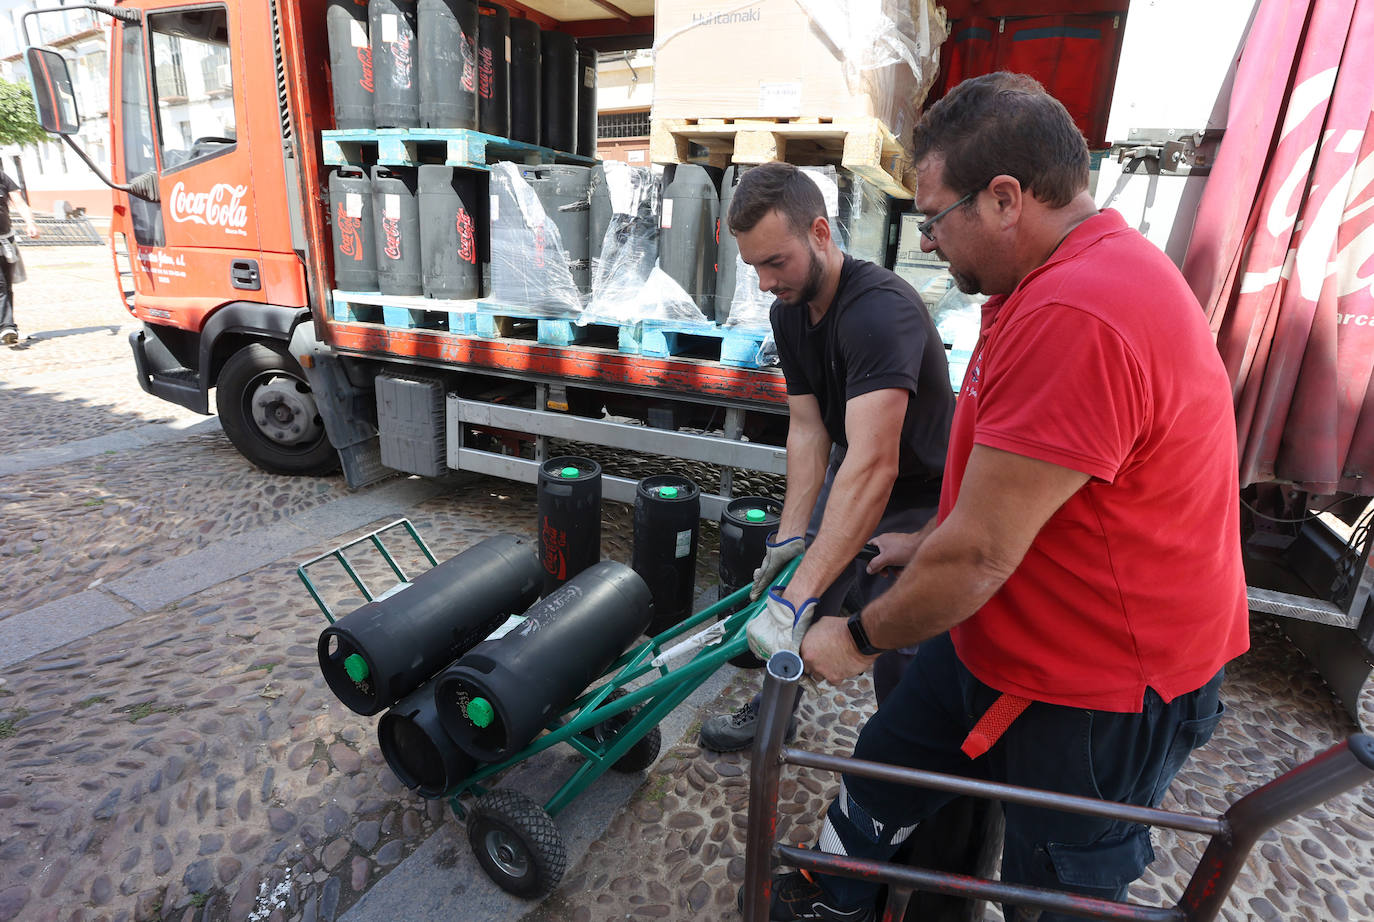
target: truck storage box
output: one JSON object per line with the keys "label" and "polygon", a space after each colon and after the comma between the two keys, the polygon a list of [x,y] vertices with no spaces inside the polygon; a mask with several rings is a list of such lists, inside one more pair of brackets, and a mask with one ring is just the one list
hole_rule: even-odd
{"label": "truck storage box", "polygon": [[390,468],[422,476],[437,477],[447,473],[444,389],[441,381],[380,375],[376,379],[377,414],[382,464]]}
{"label": "truck storage box", "polygon": [[655,49],[654,118],[816,117],[821,118],[877,117],[900,137],[909,132],[918,108],[939,69],[933,52],[947,35],[943,16],[930,0],[763,0],[743,8],[724,9],[717,0],[659,0],[655,8]]}

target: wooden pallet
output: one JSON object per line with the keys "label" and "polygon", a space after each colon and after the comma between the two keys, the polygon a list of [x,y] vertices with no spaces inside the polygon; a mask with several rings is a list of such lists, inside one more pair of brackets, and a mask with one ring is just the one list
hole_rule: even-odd
{"label": "wooden pallet", "polygon": [[531,165],[553,163],[592,165],[595,159],[470,130],[458,129],[357,129],[353,130],[326,130],[321,132],[323,158],[328,165],[357,165],[374,162],[389,165],[415,166],[426,163],[482,169],[497,161],[509,161]]}
{"label": "wooden pallet", "polygon": [[881,120],[872,117],[848,119],[799,118],[789,119],[656,119],[651,122],[650,155],[655,164],[687,163],[692,143],[707,148],[709,163],[717,166],[784,161],[801,165],[835,165],[844,167],[895,198],[913,199],[914,183],[909,157],[899,141]]}

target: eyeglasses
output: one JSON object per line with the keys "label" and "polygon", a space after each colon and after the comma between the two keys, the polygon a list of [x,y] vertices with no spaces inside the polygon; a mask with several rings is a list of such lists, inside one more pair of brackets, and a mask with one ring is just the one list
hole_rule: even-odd
{"label": "eyeglasses", "polygon": [[920,223],[917,227],[922,236],[933,243],[935,242],[934,229],[935,224],[952,211],[974,198],[982,190],[976,190],[966,194],[949,206],[925,221]]}

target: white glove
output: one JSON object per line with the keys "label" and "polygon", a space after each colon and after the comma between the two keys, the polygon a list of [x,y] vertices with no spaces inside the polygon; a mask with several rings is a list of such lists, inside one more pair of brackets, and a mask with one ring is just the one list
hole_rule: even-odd
{"label": "white glove", "polygon": [[766,551],[760,567],[754,571],[750,599],[757,600],[771,585],[773,580],[787,563],[803,553],[805,549],[805,540],[800,535],[777,543],[772,542],[777,533],[773,533],[766,542]]}
{"label": "white glove", "polygon": [[800,645],[803,637],[817,616],[817,598],[809,599],[798,609],[782,597],[783,586],[770,588],[763,608],[750,621],[747,628],[748,646],[755,655],[766,662],[772,654],[784,649],[799,653]]}

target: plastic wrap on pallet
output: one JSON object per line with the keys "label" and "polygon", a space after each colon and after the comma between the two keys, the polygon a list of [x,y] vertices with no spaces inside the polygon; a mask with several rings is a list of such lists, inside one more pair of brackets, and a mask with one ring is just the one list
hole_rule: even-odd
{"label": "plastic wrap on pallet", "polygon": [[885,264],[887,255],[890,205],[886,192],[859,176],[846,173],[839,175],[839,209],[840,245],[849,255],[881,265]]}
{"label": "plastic wrap on pallet", "polygon": [[[865,93],[876,98],[896,98],[901,100],[899,110],[890,118],[888,126],[903,143],[914,125],[919,108],[939,74],[939,48],[948,36],[948,26],[942,10],[928,0],[795,0],[816,28],[839,54],[848,89],[854,94]],[[895,77],[908,70],[916,82],[915,92]]]}
{"label": "plastic wrap on pallet", "polygon": [[[774,297],[767,292],[761,291],[757,271],[736,254],[735,289],[728,318],[723,326],[730,329],[766,331],[770,329],[769,313]],[[836,169],[832,166],[802,167],[805,173],[815,181],[822,194],[832,229],[836,231],[836,239],[841,248],[847,251],[848,229],[842,218],[840,183]],[[728,216],[722,216],[722,233],[728,233]],[[862,182],[855,176],[851,182]]]}
{"label": "plastic wrap on pallet", "polygon": [[687,325],[710,325],[709,321],[683,287],[657,267],[661,187],[652,170],[606,160],[603,164],[613,215],[602,242],[600,258],[593,260],[592,298],[579,319],[579,324],[598,323],[625,325],[648,320]]}
{"label": "plastic wrap on pallet", "polygon": [[949,345],[948,356],[952,387],[959,388],[976,344],[981,326],[982,306],[988,297],[981,295],[967,294],[952,286],[939,300],[930,313],[943,342]]}
{"label": "plastic wrap on pallet", "polygon": [[[508,162],[499,162],[491,166],[491,298],[501,304],[533,315],[567,319],[576,318],[582,310],[583,304],[566,256],[561,234],[521,172],[522,166]],[[512,207],[517,210],[519,218],[501,211]]]}

